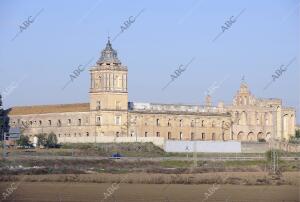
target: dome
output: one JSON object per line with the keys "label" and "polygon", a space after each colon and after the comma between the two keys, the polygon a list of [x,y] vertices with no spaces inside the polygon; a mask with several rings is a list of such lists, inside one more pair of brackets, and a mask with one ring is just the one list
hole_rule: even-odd
{"label": "dome", "polygon": [[117,51],[116,51],[113,49],[109,39],[108,40],[108,41],[106,45],[105,49],[102,50],[100,59],[97,62],[98,65],[100,65],[104,63],[110,63],[121,64],[121,63],[117,56]]}

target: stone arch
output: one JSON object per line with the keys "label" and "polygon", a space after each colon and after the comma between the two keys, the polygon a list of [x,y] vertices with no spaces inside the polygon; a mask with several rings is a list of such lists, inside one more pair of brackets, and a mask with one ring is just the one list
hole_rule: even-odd
{"label": "stone arch", "polygon": [[255,136],[253,132],[249,132],[247,136],[247,140],[250,141],[255,141],[256,140]]}
{"label": "stone arch", "polygon": [[267,132],[265,138],[266,141],[270,141],[272,137],[271,132]]}
{"label": "stone arch", "polygon": [[264,139],[264,141],[266,137],[265,136],[263,133],[264,132],[258,132],[257,136],[257,140]]}
{"label": "stone arch", "polygon": [[242,141],[244,134],[243,130],[242,132],[241,130],[237,135],[237,139],[238,141]]}

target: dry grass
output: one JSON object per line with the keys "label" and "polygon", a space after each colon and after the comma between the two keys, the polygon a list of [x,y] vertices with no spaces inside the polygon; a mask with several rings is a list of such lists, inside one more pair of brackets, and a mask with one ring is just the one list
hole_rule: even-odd
{"label": "dry grass", "polygon": [[[121,174],[103,174],[105,173],[97,174],[64,174],[42,175],[30,175],[26,176],[25,181],[30,182],[69,182],[92,183],[116,183],[141,184],[221,184],[244,185],[294,185],[299,186],[299,173],[293,172],[284,173],[280,178],[274,179],[266,173],[261,172],[247,173],[243,173],[237,172],[231,173],[224,172],[220,173],[214,173],[192,174],[155,174],[143,173]],[[22,175],[0,175],[0,181],[18,181],[24,178]]]}

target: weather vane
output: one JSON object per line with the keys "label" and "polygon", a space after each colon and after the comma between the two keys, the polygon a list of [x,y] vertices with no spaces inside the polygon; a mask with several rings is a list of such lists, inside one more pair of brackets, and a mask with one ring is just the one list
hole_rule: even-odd
{"label": "weather vane", "polygon": [[245,83],[245,75],[242,75],[242,82]]}

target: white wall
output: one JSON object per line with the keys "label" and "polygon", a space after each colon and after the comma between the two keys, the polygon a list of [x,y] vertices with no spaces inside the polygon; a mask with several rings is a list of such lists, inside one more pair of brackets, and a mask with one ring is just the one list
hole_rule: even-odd
{"label": "white wall", "polygon": [[202,152],[209,152],[228,153],[240,153],[241,151],[241,142],[235,141],[225,141],[227,142],[221,141],[179,141],[167,140],[165,143],[164,150],[167,152],[195,152],[193,151]]}
{"label": "white wall", "polygon": [[60,138],[57,140],[61,143],[109,143],[134,142],[151,142],[155,145],[160,147],[163,148],[164,142],[164,138],[162,137],[121,137],[101,136],[93,136],[85,137],[87,136],[84,136],[80,137],[75,137],[77,138],[71,137],[66,137]]}

